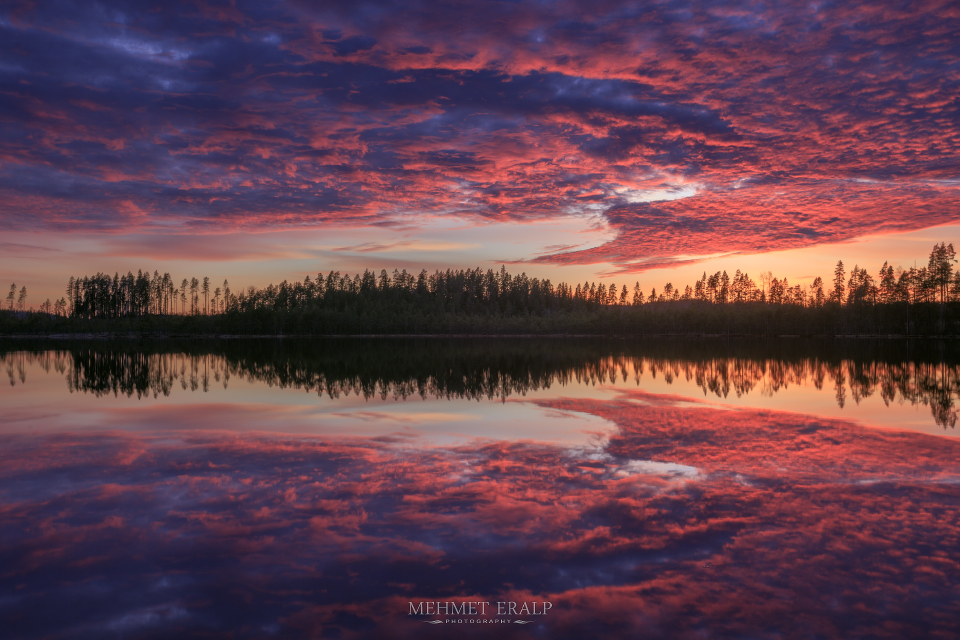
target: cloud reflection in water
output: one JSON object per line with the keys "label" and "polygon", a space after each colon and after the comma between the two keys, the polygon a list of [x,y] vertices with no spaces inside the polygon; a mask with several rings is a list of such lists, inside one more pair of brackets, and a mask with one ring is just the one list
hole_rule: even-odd
{"label": "cloud reflection in water", "polygon": [[[497,628],[496,637],[837,637],[920,637],[951,634],[960,618],[960,539],[960,443],[923,434],[874,430],[849,423],[777,411],[692,407],[667,396],[627,391],[615,399],[539,401],[545,409],[582,412],[613,421],[619,429],[600,449],[571,448],[543,442],[475,441],[467,445],[412,447],[394,438],[304,437],[220,431],[3,435],[0,450],[0,620],[15,637],[364,637],[451,636],[443,624],[435,629],[405,615],[410,599],[551,600],[551,614],[522,629]],[[491,629],[464,627],[457,634],[490,637]],[[216,407],[193,406],[215,425]]]}

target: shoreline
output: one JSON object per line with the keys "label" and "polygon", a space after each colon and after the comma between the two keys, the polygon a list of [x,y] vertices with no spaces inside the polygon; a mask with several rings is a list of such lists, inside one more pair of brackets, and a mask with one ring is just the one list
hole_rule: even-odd
{"label": "shoreline", "polygon": [[766,335],[733,333],[720,333],[716,334],[694,333],[601,334],[468,334],[462,333],[440,334],[245,334],[147,334],[122,333],[80,333],[76,334],[22,334],[0,335],[0,340],[29,339],[73,340],[130,339],[214,339],[218,340],[261,339],[396,339],[426,338],[431,339],[453,338],[458,339],[484,339],[577,338],[630,340],[652,338],[790,338],[889,339],[900,340],[907,339],[942,340],[959,338],[953,335],[859,334],[770,334]]}

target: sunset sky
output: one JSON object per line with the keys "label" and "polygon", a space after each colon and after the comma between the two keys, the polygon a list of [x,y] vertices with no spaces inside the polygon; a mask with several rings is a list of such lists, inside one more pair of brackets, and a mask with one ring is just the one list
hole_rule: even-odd
{"label": "sunset sky", "polygon": [[17,2],[0,10],[0,286],[27,285],[32,305],[62,295],[68,276],[141,269],[257,286],[332,270],[497,267],[566,282],[593,279],[661,288],[664,283],[691,284],[704,271],[745,269],[754,277],[768,269],[794,284],[829,275],[837,258],[875,274],[884,260],[905,266],[924,261],[934,241],[960,241],[960,5],[954,2],[878,3],[835,2],[451,2],[106,2]]}

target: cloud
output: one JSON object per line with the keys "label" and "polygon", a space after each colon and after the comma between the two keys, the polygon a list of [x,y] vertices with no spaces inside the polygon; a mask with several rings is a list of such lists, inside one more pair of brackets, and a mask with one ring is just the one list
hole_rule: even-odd
{"label": "cloud", "polygon": [[475,248],[481,245],[448,241],[412,240],[389,243],[365,243],[358,245],[335,248],[331,251],[341,252],[362,253],[401,252],[427,252],[452,251]]}
{"label": "cloud", "polygon": [[296,2],[233,8],[169,4],[154,12],[133,12],[126,3],[106,2],[93,11],[85,4],[60,0],[43,11],[28,5],[0,13],[0,85],[5,97],[0,113],[0,212],[10,228],[170,234],[309,227],[403,225],[407,217],[424,214],[503,223],[602,214],[619,236],[589,251],[561,250],[535,259],[558,264],[611,262],[626,272],[672,263],[680,256],[769,251],[941,224],[957,220],[960,70],[955,37],[960,16],[949,2],[923,2],[908,8],[859,3],[837,5],[708,3],[643,5],[597,2],[588,8],[559,3],[456,3],[424,11],[402,2],[331,8]]}
{"label": "cloud", "polygon": [[290,250],[278,241],[267,236],[250,236],[239,234],[206,234],[190,235],[154,233],[156,234],[129,234],[120,239],[109,237],[101,241],[97,253],[104,256],[112,256],[146,258],[163,261],[178,260],[209,261],[236,260],[267,260],[290,256]]}
{"label": "cloud", "polygon": [[58,252],[61,250],[53,248],[27,244],[18,243],[0,242],[0,248],[5,252],[9,252],[15,254],[27,254],[37,252]]}

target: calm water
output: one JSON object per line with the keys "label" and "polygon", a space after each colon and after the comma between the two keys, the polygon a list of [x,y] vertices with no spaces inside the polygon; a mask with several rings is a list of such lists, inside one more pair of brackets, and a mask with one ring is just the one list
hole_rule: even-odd
{"label": "calm water", "polygon": [[0,365],[10,380],[0,385],[0,638],[395,638],[408,637],[895,638],[955,635],[960,625],[960,458],[956,413],[960,386],[960,345],[939,342],[675,341],[516,340],[121,342],[0,342]]}

